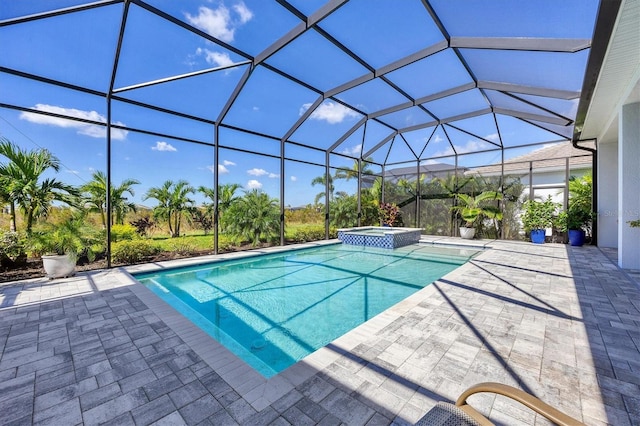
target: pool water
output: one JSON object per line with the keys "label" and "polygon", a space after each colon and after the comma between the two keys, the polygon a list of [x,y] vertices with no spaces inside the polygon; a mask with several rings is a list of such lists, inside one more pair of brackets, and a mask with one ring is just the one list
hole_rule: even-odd
{"label": "pool water", "polygon": [[267,378],[274,375],[468,261],[478,251],[466,249],[448,249],[431,246],[413,245],[392,250],[337,244],[308,249],[296,250],[229,261],[136,275],[138,280]]}

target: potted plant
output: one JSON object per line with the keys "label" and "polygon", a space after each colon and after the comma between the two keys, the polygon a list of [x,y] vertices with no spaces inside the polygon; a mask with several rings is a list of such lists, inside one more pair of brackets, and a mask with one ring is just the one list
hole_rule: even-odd
{"label": "potted plant", "polygon": [[593,216],[592,212],[583,208],[578,205],[571,205],[568,210],[559,215],[559,228],[563,231],[568,233],[568,238],[570,246],[582,246],[584,243],[586,235],[586,231],[590,229]]}
{"label": "potted plant", "polygon": [[592,221],[594,217],[592,210],[592,179],[591,174],[587,174],[579,178],[573,176],[569,181],[569,192],[570,196],[569,207],[566,212],[565,219],[564,228],[568,233],[569,244],[573,246],[583,246],[585,239],[586,231],[590,231]]}
{"label": "potted plant", "polygon": [[545,239],[546,229],[552,227],[558,204],[553,202],[550,195],[545,201],[529,200],[526,201],[523,206],[523,212],[521,218],[525,231],[530,233],[531,242],[538,244],[544,243]]}
{"label": "potted plant", "polygon": [[461,238],[466,239],[472,239],[475,235],[475,226],[479,221],[484,219],[484,217],[495,220],[499,220],[503,217],[500,208],[486,203],[497,200],[502,200],[502,194],[495,191],[485,191],[474,197],[467,194],[457,194],[458,204],[452,207],[451,209],[460,213],[463,223],[459,228]]}
{"label": "potted plant", "polygon": [[85,223],[81,217],[72,217],[56,225],[48,224],[41,228],[32,232],[30,239],[32,251],[41,256],[46,275],[51,279],[71,276],[75,274],[76,263],[80,255],[86,255],[91,262],[95,258],[96,253],[102,249],[100,232]]}

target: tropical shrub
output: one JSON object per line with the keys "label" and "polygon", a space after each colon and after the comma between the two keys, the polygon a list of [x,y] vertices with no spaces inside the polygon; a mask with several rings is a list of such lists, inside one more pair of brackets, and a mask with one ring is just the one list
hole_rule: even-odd
{"label": "tropical shrub", "polygon": [[590,235],[592,221],[595,216],[592,211],[592,177],[590,172],[580,178],[572,177],[569,181],[569,207],[566,213],[566,221],[565,228],[571,230],[582,230],[587,231]]}
{"label": "tropical shrub", "polygon": [[136,227],[130,224],[122,225],[116,224],[111,227],[111,241],[114,242],[127,240],[131,240],[139,238],[139,236]]}
{"label": "tropical shrub", "polygon": [[316,206],[312,205],[308,205],[303,208],[294,210],[290,209],[285,209],[285,221],[288,223],[306,223],[304,224],[315,223],[324,225],[324,220],[325,214],[324,205]]}
{"label": "tropical shrub", "polygon": [[149,230],[154,227],[155,223],[148,217],[142,217],[130,222],[130,224],[135,228],[138,235],[143,236],[147,236]]}
{"label": "tropical shrub", "polygon": [[227,233],[234,238],[236,242],[250,241],[255,247],[262,242],[268,242],[272,243],[277,242],[280,235],[280,212],[277,199],[272,198],[267,194],[261,191],[256,189],[245,192],[245,195],[232,204],[222,218],[222,224]]}
{"label": "tropical shrub", "polygon": [[495,191],[485,191],[474,197],[467,194],[457,194],[458,204],[452,207],[452,210],[460,212],[462,218],[466,227],[471,228],[479,221],[486,217],[493,220],[499,220],[503,217],[499,207],[487,203],[498,200],[502,200],[502,194]]}
{"label": "tropical shrub", "polygon": [[78,258],[84,254],[91,262],[95,257],[97,253],[104,252],[105,242],[101,231],[87,224],[82,216],[74,216],[60,223],[54,224],[50,223],[46,223],[33,230],[28,239],[28,247],[35,255],[56,254],[60,255],[65,254]]}
{"label": "tropical shrub", "polygon": [[197,208],[193,208],[191,211],[191,221],[204,231],[205,235],[207,235],[214,225],[214,221],[212,216],[201,210]]}
{"label": "tropical shrub", "polygon": [[182,256],[184,256],[198,253],[198,246],[189,239],[183,237],[179,237],[181,238],[172,239],[169,244],[170,250],[171,252],[176,253]]}
{"label": "tropical shrub", "polygon": [[111,247],[111,255],[113,263],[128,264],[140,262],[159,253],[161,250],[149,241],[140,239],[135,240],[125,240],[114,243]]}
{"label": "tropical shrub", "polygon": [[381,203],[379,206],[379,219],[381,224],[386,225],[392,226],[396,226],[401,214],[400,210],[395,203]]}
{"label": "tropical shrub", "polygon": [[330,204],[330,219],[331,226],[338,228],[349,228],[357,225],[358,221],[357,198],[355,195],[350,195],[339,193]]}
{"label": "tropical shrub", "polygon": [[25,245],[26,247],[25,235],[14,231],[5,231],[7,232],[0,231],[0,263],[4,264],[7,263],[14,263],[18,259],[25,255]]}
{"label": "tropical shrub", "polygon": [[316,225],[316,226],[297,229],[292,234],[289,238],[292,242],[297,242],[295,243],[323,240],[325,237],[325,230],[324,225]]}
{"label": "tropical shrub", "polygon": [[545,201],[527,200],[523,205],[522,222],[525,230],[528,232],[532,230],[551,228],[554,223],[557,210],[559,206],[558,204],[552,201],[551,196],[549,196]]}

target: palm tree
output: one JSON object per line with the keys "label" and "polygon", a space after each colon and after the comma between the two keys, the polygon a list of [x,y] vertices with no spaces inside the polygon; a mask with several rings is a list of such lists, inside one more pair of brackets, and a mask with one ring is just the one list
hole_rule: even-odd
{"label": "palm tree", "polygon": [[[360,169],[358,160],[354,160],[354,163],[351,169],[340,169],[336,171],[335,176],[336,179],[346,179],[344,180],[356,179],[358,178],[359,170]],[[361,175],[369,175],[373,174],[370,163],[374,161],[372,157],[368,157],[362,160],[362,164]]]}
{"label": "palm tree", "polygon": [[[107,182],[106,175],[101,171],[97,171],[93,173],[91,181],[81,187],[81,191],[87,194],[85,198],[86,203],[89,207],[89,211],[101,214],[100,215],[103,227],[106,227],[106,206]],[[125,215],[130,211],[137,212],[136,205],[123,195],[127,193],[134,197],[135,193],[132,187],[134,185],[140,184],[140,182],[134,179],[126,179],[119,185],[115,186],[111,185],[111,207],[112,213],[110,217],[111,224],[123,224]]]}
{"label": "palm tree", "polygon": [[[239,198],[235,195],[236,191],[242,187],[240,184],[234,183],[219,185],[218,188],[218,207],[220,218],[227,211],[234,202]],[[214,189],[203,186],[201,186],[197,189],[212,201],[205,204],[206,214],[212,217],[215,209],[215,194]]]}
{"label": "palm tree", "polygon": [[262,241],[275,241],[280,233],[280,213],[278,205],[278,200],[270,197],[264,192],[255,189],[245,192],[244,196],[233,203],[225,216],[225,226],[230,233],[246,241],[251,241],[254,246],[258,245]]}
{"label": "palm tree", "polygon": [[[24,150],[5,138],[0,138],[0,154],[8,159],[9,163],[0,165],[0,176],[2,176],[4,192],[11,204],[17,204],[25,215],[26,232],[30,234],[35,220],[41,217],[47,217],[52,201],[60,201],[74,206],[73,197],[79,197],[79,191],[75,188],[53,178],[41,179],[42,174],[49,169],[59,171],[60,165],[59,159],[46,149],[39,149],[30,151]],[[15,214],[12,219],[15,228]]]}
{"label": "palm tree", "polygon": [[[332,201],[335,188],[333,181],[334,178],[329,174],[329,193],[327,197],[327,194],[323,191],[317,194],[314,200],[314,203],[317,204],[321,198],[326,197],[327,204]],[[326,175],[325,174],[315,177],[311,182],[312,186],[318,185],[322,185],[323,188],[326,187]]]}
{"label": "palm tree", "polygon": [[182,180],[175,182],[168,180],[160,187],[153,187],[149,189],[144,198],[145,200],[151,198],[156,199],[159,204],[153,209],[154,215],[157,219],[163,219],[168,221],[170,235],[172,238],[180,236],[180,229],[183,216],[193,208],[194,200],[190,199],[187,195],[195,193],[195,189],[189,185],[187,181]]}
{"label": "palm tree", "polygon": [[10,230],[12,231],[16,231],[16,223],[15,204],[10,195],[9,188],[11,182],[8,178],[4,176],[0,176],[0,206],[3,207],[8,204],[10,207],[10,217],[11,215]]}

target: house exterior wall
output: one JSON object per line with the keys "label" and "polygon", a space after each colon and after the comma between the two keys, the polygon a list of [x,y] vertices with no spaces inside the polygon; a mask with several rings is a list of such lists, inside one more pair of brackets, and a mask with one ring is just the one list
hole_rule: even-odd
{"label": "house exterior wall", "polygon": [[636,220],[640,218],[640,174],[638,168],[640,161],[640,102],[630,104],[623,105],[619,120],[619,140],[618,153],[619,161],[618,180],[619,184],[618,191],[618,212],[620,219],[618,223],[618,263],[620,267],[628,269],[640,269],[640,228],[631,228],[627,222],[631,220]]}
{"label": "house exterior wall", "polygon": [[599,144],[598,149],[598,183],[597,187],[598,197],[597,215],[598,227],[598,246],[603,247],[618,248],[618,224],[619,220],[618,207],[618,141],[614,143],[607,143]]}

